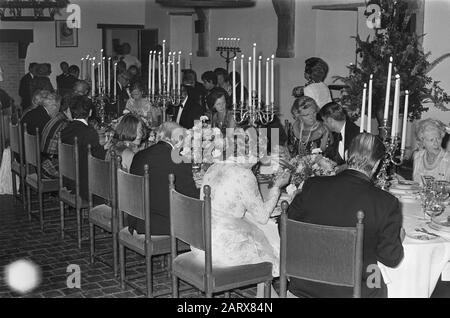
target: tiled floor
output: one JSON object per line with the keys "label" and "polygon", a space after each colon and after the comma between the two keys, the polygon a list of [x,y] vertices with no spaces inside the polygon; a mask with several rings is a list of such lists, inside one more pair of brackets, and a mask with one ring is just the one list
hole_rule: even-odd
{"label": "tiled floor", "polygon": [[[52,211],[45,214],[45,231],[41,232],[38,220],[34,219],[29,221],[26,214],[23,210],[20,202],[16,203],[12,196],[1,195],[0,200],[0,297],[74,297],[78,298],[97,297],[134,298],[145,297],[140,291],[129,287],[125,290],[121,290],[119,280],[114,278],[112,269],[102,263],[89,264],[89,241],[83,241],[81,250],[77,248],[75,239],[66,236],[65,240],[61,240],[59,232],[59,212]],[[15,294],[6,285],[4,275],[5,266],[19,259],[29,259],[39,266],[42,272],[41,285],[30,293],[25,295]],[[163,267],[163,259],[161,257],[153,259],[154,269],[154,291],[171,291],[171,281]],[[67,288],[67,279],[72,272],[67,273],[67,267],[71,264],[79,265],[81,270],[81,288]],[[183,284],[179,287],[187,290],[180,293],[180,297],[204,297],[194,289],[189,286]],[[253,285],[249,288],[241,291],[244,297],[255,297],[256,289]],[[144,266],[126,272],[131,274],[144,273]],[[144,259],[130,253],[126,254],[132,259]],[[52,201],[49,206],[57,207],[57,201]],[[241,297],[241,295],[232,293],[231,297]],[[109,241],[105,241],[104,246],[108,246]],[[88,234],[87,229],[84,234]]]}

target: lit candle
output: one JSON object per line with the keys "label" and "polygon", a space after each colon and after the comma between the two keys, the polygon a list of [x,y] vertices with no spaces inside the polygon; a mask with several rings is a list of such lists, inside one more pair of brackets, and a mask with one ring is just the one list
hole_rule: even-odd
{"label": "lit candle", "polygon": [[177,62],[178,70],[178,94],[182,93],[181,92],[181,51],[179,51],[178,54],[178,64]]}
{"label": "lit candle", "polygon": [[364,132],[365,113],[366,107],[366,101],[367,85],[365,82],[364,85],[362,100],[361,115],[360,117],[361,119],[360,129],[360,133]]}
{"label": "lit candle", "polygon": [[91,64],[91,95],[93,99],[95,95],[95,64],[94,60]]}
{"label": "lit candle", "polygon": [[233,96],[232,100],[233,110],[236,110],[236,72],[236,63],[237,57],[235,57],[233,58],[232,67],[232,96]]}
{"label": "lit candle", "polygon": [[265,95],[266,111],[268,111],[269,103],[269,64],[270,58],[267,58],[266,61],[266,66],[265,70],[266,74],[266,81],[265,83],[266,87],[265,91]]}
{"label": "lit candle", "polygon": [[103,92],[105,92],[106,86],[106,74],[105,61],[106,61],[104,56],[102,59],[102,86]]}
{"label": "lit candle", "polygon": [[158,57],[158,83],[159,93],[162,93],[162,82],[161,78],[162,74],[161,69],[162,71],[161,66],[161,52],[159,52]]}
{"label": "lit candle", "polygon": [[240,92],[240,96],[241,108],[243,108],[244,102],[244,56],[242,53],[241,58],[240,76],[240,85],[241,89]]}
{"label": "lit candle", "polygon": [[163,87],[164,89],[164,85],[166,82],[166,72],[165,65],[166,67],[165,62],[165,46],[166,40],[163,40],[163,44],[162,61],[163,77]]}
{"label": "lit candle", "polygon": [[148,67],[148,94],[152,93],[151,92],[152,86],[152,59],[153,51],[151,51],[149,52]]}
{"label": "lit candle", "polygon": [[111,57],[109,57],[108,60],[108,84],[107,82],[108,88],[108,93],[110,96],[111,92],[110,86],[111,84]]}
{"label": "lit candle", "polygon": [[272,110],[273,112],[274,102],[274,60],[275,56],[273,54],[271,57],[271,95],[271,102]]}
{"label": "lit candle", "polygon": [[372,115],[372,94],[373,88],[372,90],[373,84],[373,74],[370,75],[368,94],[368,109],[367,116],[368,120],[367,125],[367,132],[370,133],[371,133]]}
{"label": "lit candle", "polygon": [[192,69],[192,55],[193,55],[191,51],[189,54],[189,69]]}
{"label": "lit candle", "polygon": [[258,109],[261,109],[262,100],[261,97],[261,72],[262,56],[259,56],[258,65]]}
{"label": "lit candle", "polygon": [[85,79],[89,79],[88,78],[90,74],[90,61],[91,63],[90,59],[89,54],[88,54],[85,59],[86,70],[85,75]]}
{"label": "lit candle", "polygon": [[248,88],[249,92],[248,101],[249,108],[251,108],[253,106],[252,99],[252,62],[252,57],[250,56],[248,60]]}
{"label": "lit candle", "polygon": [[386,87],[385,106],[384,111],[384,121],[387,123],[389,111],[390,92],[391,86],[392,69],[392,65],[393,59],[391,55],[390,60],[388,70],[387,82]]}
{"label": "lit candle", "polygon": [[408,117],[409,99],[409,92],[407,89],[405,92],[405,99],[404,112],[403,121],[402,132],[401,149],[402,151],[405,150],[406,144],[406,137],[407,123]]}
{"label": "lit candle", "polygon": [[[256,99],[256,43],[253,43],[253,55],[252,59],[253,63],[252,66],[252,90],[250,91],[252,95],[252,100],[254,96]],[[252,102],[253,104],[253,101]]]}
{"label": "lit candle", "polygon": [[156,55],[156,51],[153,52],[152,63],[152,79],[151,77],[152,83],[152,95],[156,94],[155,93],[155,65]]}
{"label": "lit candle", "polygon": [[171,74],[170,70],[171,60],[171,52],[168,53],[167,68],[167,85],[166,87],[167,93],[170,93]]}
{"label": "lit candle", "polygon": [[117,88],[117,63],[114,63],[114,81],[113,85],[114,89],[114,100],[116,100],[117,90],[116,92]]}
{"label": "lit candle", "polygon": [[176,87],[176,67],[175,69],[176,62],[175,64],[176,56],[176,52],[173,52],[172,65],[172,72],[173,86],[172,84],[173,93],[175,93]]}
{"label": "lit candle", "polygon": [[391,132],[391,137],[393,138],[397,135],[398,129],[397,131],[398,125],[399,108],[400,90],[400,77],[397,73],[396,77],[395,86],[394,102],[393,117]]}
{"label": "lit candle", "polygon": [[81,58],[81,68],[80,68],[81,70],[80,75],[80,79],[84,80],[83,79],[85,78],[83,78],[84,72],[84,58]]}
{"label": "lit candle", "polygon": [[99,61],[97,65],[98,67],[97,73],[98,79],[98,92],[100,96],[101,93],[101,83],[102,79],[101,64]]}

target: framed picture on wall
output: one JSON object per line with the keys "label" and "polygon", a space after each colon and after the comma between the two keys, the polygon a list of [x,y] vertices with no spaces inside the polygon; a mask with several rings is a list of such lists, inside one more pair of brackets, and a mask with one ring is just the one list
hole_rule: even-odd
{"label": "framed picture on wall", "polygon": [[56,47],[78,47],[78,29],[76,28],[69,28],[67,25],[66,20],[57,20],[56,19],[55,24]]}

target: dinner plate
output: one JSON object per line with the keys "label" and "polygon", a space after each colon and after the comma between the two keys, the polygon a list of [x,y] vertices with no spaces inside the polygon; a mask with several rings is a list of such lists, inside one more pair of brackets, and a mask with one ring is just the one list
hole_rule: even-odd
{"label": "dinner plate", "polygon": [[410,233],[406,233],[406,236],[410,238],[411,239],[419,241],[430,241],[440,238],[437,236],[431,235],[426,233],[418,232],[414,232]]}
{"label": "dinner plate", "polygon": [[450,232],[450,219],[449,212],[447,211],[443,211],[445,212],[440,215],[432,218],[432,219],[429,225],[432,228],[436,230],[447,232]]}

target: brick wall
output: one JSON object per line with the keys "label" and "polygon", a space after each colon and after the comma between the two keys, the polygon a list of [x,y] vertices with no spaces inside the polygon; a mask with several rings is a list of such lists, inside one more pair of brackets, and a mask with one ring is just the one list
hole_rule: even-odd
{"label": "brick wall", "polygon": [[18,59],[18,42],[0,42],[0,65],[3,70],[3,77],[4,81],[0,83],[0,87],[6,91],[14,100],[16,105],[20,105],[20,98],[18,95],[19,83],[21,78],[24,74],[24,59]]}

